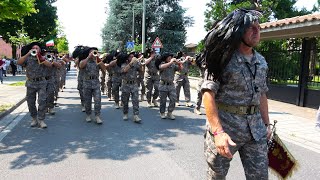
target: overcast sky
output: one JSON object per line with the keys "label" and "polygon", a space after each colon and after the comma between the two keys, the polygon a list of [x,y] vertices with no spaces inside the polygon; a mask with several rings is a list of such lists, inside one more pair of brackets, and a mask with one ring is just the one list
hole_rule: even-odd
{"label": "overcast sky", "polygon": [[[54,4],[58,7],[58,12],[59,22],[63,25],[65,33],[69,42],[69,48],[72,53],[74,46],[80,44],[89,46],[102,47],[101,30],[106,20],[107,16],[105,12],[105,8],[107,5],[108,0],[59,0]],[[194,17],[194,26],[187,29],[187,39],[186,43],[198,43],[206,34],[204,27],[204,12],[206,8],[205,4],[211,0],[182,0],[181,6],[187,9],[186,15]],[[318,0],[298,0],[297,7],[306,7],[307,9],[311,9],[313,5]]]}

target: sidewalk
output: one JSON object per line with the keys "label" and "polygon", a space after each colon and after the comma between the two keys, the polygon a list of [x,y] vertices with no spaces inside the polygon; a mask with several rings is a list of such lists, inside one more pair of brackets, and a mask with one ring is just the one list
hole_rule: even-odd
{"label": "sidewalk", "polygon": [[[24,82],[26,78],[25,75],[19,75],[13,76],[10,74],[5,77],[4,78],[3,84],[0,84],[0,115],[0,119],[8,114],[20,105],[25,100],[26,90],[25,86],[22,84],[13,86],[12,84],[15,83],[20,82]],[[2,108],[3,111],[1,111]]]}
{"label": "sidewalk", "polygon": [[[277,129],[277,133],[281,139],[285,140],[290,142],[304,147],[320,153],[320,133],[315,128],[315,121],[317,109],[314,109],[305,107],[301,107],[291,104],[281,102],[272,100],[268,100],[269,104],[269,113],[271,124],[275,120],[277,120],[276,129]],[[189,77],[190,82],[190,86],[194,89],[196,89],[198,84],[198,78]]]}

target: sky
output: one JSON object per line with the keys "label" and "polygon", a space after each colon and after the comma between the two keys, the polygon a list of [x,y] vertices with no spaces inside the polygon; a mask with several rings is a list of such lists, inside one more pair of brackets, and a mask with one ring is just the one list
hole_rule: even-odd
{"label": "sky", "polygon": [[[75,46],[80,44],[99,48],[102,47],[101,29],[102,29],[107,18],[106,9],[108,0],[59,0],[53,5],[57,6],[59,22],[61,23],[64,28],[64,33],[66,34],[69,44],[69,50],[72,52]],[[194,18],[194,23],[193,27],[187,28],[187,37],[186,44],[193,43],[197,44],[201,40],[205,37],[206,33],[204,29],[204,13],[206,9],[206,3],[211,0],[182,0],[181,5],[187,9],[186,15]],[[296,4],[297,8],[305,7],[309,10],[312,9],[313,4],[317,3],[317,0],[299,0]]]}

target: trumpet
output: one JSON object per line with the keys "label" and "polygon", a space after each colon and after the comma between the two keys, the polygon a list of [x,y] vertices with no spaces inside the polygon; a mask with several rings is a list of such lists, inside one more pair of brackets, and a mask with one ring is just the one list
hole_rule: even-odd
{"label": "trumpet", "polygon": [[141,65],[145,65],[145,59],[143,58],[139,60],[139,61]]}
{"label": "trumpet", "polygon": [[97,57],[98,55],[98,51],[94,50],[93,52],[93,56]]}
{"label": "trumpet", "polygon": [[53,58],[51,54],[47,54],[46,57],[47,60],[51,62],[53,61]]}
{"label": "trumpet", "polygon": [[32,56],[36,56],[37,54],[37,50],[36,49],[32,49],[31,54]]}

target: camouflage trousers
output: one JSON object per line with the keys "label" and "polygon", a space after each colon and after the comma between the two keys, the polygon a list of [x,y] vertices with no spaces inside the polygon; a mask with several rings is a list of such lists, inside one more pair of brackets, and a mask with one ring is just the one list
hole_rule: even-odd
{"label": "camouflage trousers", "polygon": [[100,78],[101,92],[104,93],[105,93],[105,89],[106,85],[105,83],[106,73],[105,71],[101,71],[100,74]]}
{"label": "camouflage trousers", "polygon": [[54,108],[54,99],[56,87],[55,88],[55,84],[52,80],[52,82],[48,82],[46,90],[47,95],[47,99],[46,102],[47,108]]}
{"label": "camouflage trousers", "polygon": [[[26,98],[28,106],[29,111],[31,115],[31,117],[36,118],[38,118],[38,120],[43,120],[45,119],[46,105],[46,100],[47,96],[46,91],[46,84],[45,86],[33,87],[27,87],[26,96]],[[38,110],[36,107],[36,97],[38,93]]]}
{"label": "camouflage trousers", "polygon": [[57,77],[55,80],[56,85],[55,88],[55,100],[57,100],[59,92],[60,83],[61,81],[60,77]]}
{"label": "camouflage trousers", "polygon": [[128,91],[122,91],[121,98],[121,100],[123,104],[123,112],[124,114],[128,114],[129,110],[129,107],[128,107],[130,95],[131,95],[132,104],[133,112],[134,115],[139,115],[139,92],[137,91],[132,91],[126,92]]}
{"label": "camouflage trousers", "polygon": [[[159,94],[159,78],[156,79],[152,78],[146,78],[145,80],[146,94],[147,102],[150,103],[151,101],[151,95],[152,97],[152,99],[155,100],[158,98]],[[152,95],[153,87],[154,89],[153,95]]]}
{"label": "camouflage trousers", "polygon": [[61,90],[63,87],[64,85],[65,87],[66,77],[66,73],[68,72],[64,71],[63,71],[61,75],[60,86]]}
{"label": "camouflage trousers", "polygon": [[83,107],[85,105],[84,100],[83,84],[83,81],[82,80],[78,80],[78,84],[77,88],[79,92],[80,96],[81,104]]}
{"label": "camouflage trousers", "polygon": [[98,88],[93,89],[89,88],[83,88],[84,102],[86,113],[87,115],[91,115],[92,109],[92,97],[94,100],[94,112],[96,116],[98,116],[100,115],[101,107],[101,92],[100,87]]}
{"label": "camouflage trousers", "polygon": [[120,92],[121,82],[112,82],[112,94],[114,98],[115,102],[115,103],[119,103],[120,98],[120,94],[119,96]]}
{"label": "camouflage trousers", "polygon": [[144,78],[138,78],[137,81],[138,79],[137,83],[138,81],[138,87],[142,86],[141,87],[141,94],[144,95],[146,90],[146,87],[144,82]]}
{"label": "camouflage trousers", "polygon": [[186,76],[182,79],[175,80],[175,85],[177,97],[177,103],[179,100],[181,87],[183,87],[185,99],[188,102],[190,102],[190,85],[189,80],[187,76]]}
{"label": "camouflage trousers", "polygon": [[173,85],[168,85],[167,89],[166,91],[160,90],[159,94],[160,96],[160,113],[165,113],[166,107],[166,103],[168,97],[169,99],[168,113],[169,112],[173,112],[173,111],[175,107],[175,103],[177,99],[176,93],[175,89]]}
{"label": "camouflage trousers", "polygon": [[107,80],[106,87],[106,94],[108,98],[112,98],[112,76],[108,76],[106,82]]}
{"label": "camouflage trousers", "polygon": [[197,94],[196,109],[200,110],[199,109],[201,108],[202,100],[202,96],[201,87],[203,83],[203,80],[200,80],[198,84],[197,90]]}
{"label": "camouflage trousers", "polygon": [[[259,140],[260,141],[255,141],[252,137],[249,132],[248,136],[249,140],[245,141],[236,137],[231,137],[231,139],[238,145],[234,146],[229,146],[230,150],[233,155],[237,152],[239,152],[242,163],[245,172],[246,180],[268,180],[268,167],[267,146],[267,142],[266,137]],[[207,179],[222,180],[226,179],[227,174],[230,166],[231,159],[226,158],[217,153],[217,150],[214,141],[213,134],[212,136],[208,129],[205,134],[204,151],[205,157],[208,165],[207,172]]]}

